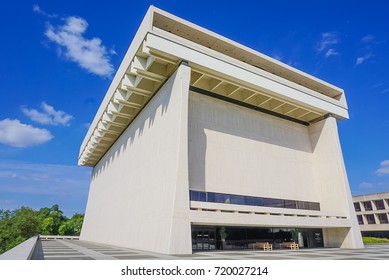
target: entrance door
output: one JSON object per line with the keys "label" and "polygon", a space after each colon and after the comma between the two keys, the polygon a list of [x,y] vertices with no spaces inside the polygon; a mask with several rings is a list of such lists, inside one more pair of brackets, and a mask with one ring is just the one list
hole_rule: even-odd
{"label": "entrance door", "polygon": [[322,229],[304,229],[302,233],[304,242],[304,247],[313,248],[324,247],[323,242],[323,238]]}
{"label": "entrance door", "polygon": [[204,250],[215,250],[216,248],[216,230],[217,229],[213,228],[192,227],[192,249],[193,251]]}

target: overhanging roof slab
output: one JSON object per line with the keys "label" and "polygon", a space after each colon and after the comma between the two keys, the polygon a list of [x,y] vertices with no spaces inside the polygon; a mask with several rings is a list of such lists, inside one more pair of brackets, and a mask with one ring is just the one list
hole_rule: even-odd
{"label": "overhanging roof slab", "polygon": [[151,6],[143,20],[106,94],[80,148],[79,165],[95,166],[100,159],[152,97],[178,66],[182,60],[188,61],[193,71],[191,85],[243,102],[307,122],[330,113],[341,119],[348,118],[347,105],[343,90],[269,57],[217,34]]}
{"label": "overhanging roof slab", "polygon": [[266,92],[274,96],[311,107],[317,110],[324,111],[335,115],[341,118],[349,118],[347,109],[337,100],[322,100],[330,98],[326,96],[320,97],[311,96],[313,95],[296,89],[292,83],[289,85],[283,84],[257,74],[209,55],[203,53],[183,45],[161,37],[151,33],[149,33],[146,38],[145,44],[148,48],[168,53],[173,53],[178,57],[191,63],[195,69],[205,68],[223,75],[228,76],[225,78],[238,83],[243,84],[247,83],[258,90]]}

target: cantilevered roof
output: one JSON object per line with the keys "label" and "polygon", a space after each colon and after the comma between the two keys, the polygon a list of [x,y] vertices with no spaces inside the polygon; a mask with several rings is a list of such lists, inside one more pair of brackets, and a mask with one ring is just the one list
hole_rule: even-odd
{"label": "cantilevered roof", "polygon": [[191,70],[191,87],[241,102],[308,124],[329,113],[339,118],[348,118],[347,107],[343,90],[251,49],[161,10],[151,6],[137,32],[113,80],[81,146],[79,157],[79,165],[95,166],[101,158],[167,79],[171,76],[182,61],[187,61]]}
{"label": "cantilevered roof", "polygon": [[340,96],[343,92],[341,89],[334,86],[278,61],[257,51],[251,49],[222,36],[195,25],[189,22],[165,13],[155,13],[153,20],[153,27],[163,30],[218,52],[264,70],[268,72],[291,81],[328,96],[333,97]]}

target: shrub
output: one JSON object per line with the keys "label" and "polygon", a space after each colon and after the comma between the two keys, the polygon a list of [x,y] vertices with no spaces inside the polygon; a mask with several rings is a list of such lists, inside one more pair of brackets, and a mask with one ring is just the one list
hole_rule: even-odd
{"label": "shrub", "polygon": [[368,237],[363,237],[363,243],[366,244],[383,243],[389,243],[389,239],[385,238]]}

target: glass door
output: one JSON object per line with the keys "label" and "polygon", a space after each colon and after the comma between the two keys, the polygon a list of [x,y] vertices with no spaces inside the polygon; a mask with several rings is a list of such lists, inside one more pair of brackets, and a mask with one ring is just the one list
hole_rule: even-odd
{"label": "glass door", "polygon": [[303,229],[302,233],[304,242],[304,247],[313,248],[324,247],[322,229],[318,229],[312,228],[314,229]]}
{"label": "glass door", "polygon": [[216,230],[215,228],[211,228],[197,227],[193,226],[195,227],[192,227],[192,250],[196,251],[211,250],[215,250],[216,248]]}

